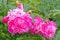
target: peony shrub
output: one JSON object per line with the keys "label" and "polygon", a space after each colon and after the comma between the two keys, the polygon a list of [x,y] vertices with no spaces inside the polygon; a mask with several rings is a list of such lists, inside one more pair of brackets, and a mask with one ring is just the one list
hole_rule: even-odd
{"label": "peony shrub", "polygon": [[32,17],[31,17],[29,12],[24,12],[23,7],[23,5],[21,4],[19,4],[16,9],[10,10],[7,15],[8,16],[6,16],[2,19],[3,23],[4,23],[8,24],[8,32],[12,34],[12,35],[17,34],[21,34],[30,32],[32,34],[38,34],[44,36],[46,38],[53,38],[56,32],[57,28],[57,26],[55,22],[54,21],[44,20],[44,19],[37,16],[35,16],[32,20]]}

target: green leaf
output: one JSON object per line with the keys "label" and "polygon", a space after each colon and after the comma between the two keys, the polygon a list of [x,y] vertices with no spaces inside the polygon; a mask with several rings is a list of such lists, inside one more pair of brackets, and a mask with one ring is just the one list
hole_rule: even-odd
{"label": "green leaf", "polygon": [[17,40],[21,40],[21,38],[19,37],[17,38],[15,39]]}
{"label": "green leaf", "polygon": [[58,20],[60,19],[56,20],[56,23],[58,27],[59,30],[60,28],[60,20]]}
{"label": "green leaf", "polygon": [[54,40],[60,40],[60,30],[58,30],[54,38]]}

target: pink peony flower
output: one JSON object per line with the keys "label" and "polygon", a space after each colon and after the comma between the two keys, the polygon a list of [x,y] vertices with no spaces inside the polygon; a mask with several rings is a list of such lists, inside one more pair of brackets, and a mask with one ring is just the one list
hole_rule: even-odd
{"label": "pink peony flower", "polygon": [[51,21],[49,22],[45,23],[47,24],[42,25],[42,28],[43,36],[47,38],[53,38],[55,34],[57,29],[56,24],[55,22]]}
{"label": "pink peony flower", "polygon": [[19,6],[15,9],[9,11],[7,16],[8,18],[7,20],[6,16],[4,20],[3,18],[4,23],[6,21],[8,25],[8,32],[12,34],[16,34],[17,33],[21,34],[29,31],[29,27],[33,26],[32,25],[32,19],[29,13],[23,11],[23,5],[21,4],[19,5],[17,5]]}
{"label": "pink peony flower", "polygon": [[8,21],[8,27],[9,25],[8,30],[8,32],[12,34],[16,34],[17,33],[21,34],[29,31],[29,27],[33,26],[32,25],[32,19],[29,14],[25,14],[25,15],[21,17],[17,17],[17,15],[15,18]]}

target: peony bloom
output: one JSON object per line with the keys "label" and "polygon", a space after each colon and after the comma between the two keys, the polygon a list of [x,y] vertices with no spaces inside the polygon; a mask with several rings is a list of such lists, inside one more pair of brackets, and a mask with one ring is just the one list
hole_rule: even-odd
{"label": "peony bloom", "polygon": [[55,22],[51,21],[49,22],[45,23],[47,24],[42,25],[42,28],[43,36],[47,38],[53,38],[55,34],[57,29],[56,24]]}
{"label": "peony bloom", "polygon": [[[23,11],[23,5],[21,4],[17,6],[17,8],[9,11],[7,17],[6,16],[3,20],[3,22],[7,22],[8,26],[8,32],[12,34],[16,34],[17,33],[21,34],[29,31],[29,27],[33,26],[32,25],[32,19],[29,13]],[[8,20],[7,18],[8,16]]]}
{"label": "peony bloom", "polygon": [[8,26],[9,26],[8,28],[8,32],[12,34],[16,34],[17,33],[21,34],[29,31],[29,27],[33,26],[32,25],[32,19],[29,14],[26,14],[24,15],[20,17],[21,16],[16,16],[15,18],[8,21]]}

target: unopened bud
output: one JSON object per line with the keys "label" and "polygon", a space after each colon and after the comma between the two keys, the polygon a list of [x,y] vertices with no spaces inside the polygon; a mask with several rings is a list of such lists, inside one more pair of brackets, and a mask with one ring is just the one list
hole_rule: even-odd
{"label": "unopened bud", "polygon": [[17,0],[16,3],[16,5],[19,5],[21,3]]}
{"label": "unopened bud", "polygon": [[30,15],[32,11],[30,10],[27,11]]}

